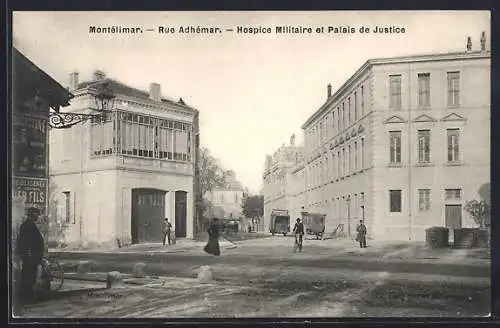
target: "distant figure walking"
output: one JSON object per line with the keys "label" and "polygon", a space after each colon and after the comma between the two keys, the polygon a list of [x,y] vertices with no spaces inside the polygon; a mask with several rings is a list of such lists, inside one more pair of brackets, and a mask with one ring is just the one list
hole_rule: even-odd
{"label": "distant figure walking", "polygon": [[36,224],[40,214],[40,210],[33,207],[27,210],[27,219],[21,224],[17,238],[16,245],[16,254],[20,257],[22,266],[21,271],[19,296],[22,303],[28,303],[34,300],[34,288],[37,278],[38,267],[41,263],[44,252],[44,239]]}
{"label": "distant figure walking", "polygon": [[296,223],[293,229],[293,231],[295,235],[295,242],[298,247],[299,251],[303,250],[302,249],[303,241],[304,230],[304,226],[300,219],[301,218],[297,218]]}
{"label": "distant figure walking", "polygon": [[208,253],[213,255],[218,256],[220,255],[219,236],[219,227],[218,220],[217,218],[213,218],[211,223],[207,231],[209,236],[208,242],[206,246],[204,247],[204,251]]}
{"label": "distant figure walking", "polygon": [[163,223],[163,244],[165,247],[166,241],[166,240],[168,241],[168,245],[171,245],[171,230],[172,226],[166,217]]}
{"label": "distant figure walking", "polygon": [[360,224],[358,225],[356,229],[357,231],[357,235],[356,240],[359,241],[361,249],[362,248],[366,248],[366,239],[367,229],[363,222],[363,220],[360,220]]}

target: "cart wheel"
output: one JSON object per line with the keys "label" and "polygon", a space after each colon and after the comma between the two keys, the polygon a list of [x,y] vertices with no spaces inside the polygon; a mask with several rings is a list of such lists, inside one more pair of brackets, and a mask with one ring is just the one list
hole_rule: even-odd
{"label": "cart wheel", "polygon": [[273,237],[275,235],[273,231],[272,234]]}

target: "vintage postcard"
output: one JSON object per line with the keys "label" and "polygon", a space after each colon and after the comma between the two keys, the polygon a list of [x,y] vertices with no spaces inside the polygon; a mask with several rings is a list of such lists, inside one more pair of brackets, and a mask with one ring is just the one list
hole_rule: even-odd
{"label": "vintage postcard", "polygon": [[491,313],[490,268],[490,106],[491,35],[489,11],[307,11],[35,12],[13,12],[12,83],[12,218],[11,294],[13,318],[115,318],[174,318],[485,317]]}

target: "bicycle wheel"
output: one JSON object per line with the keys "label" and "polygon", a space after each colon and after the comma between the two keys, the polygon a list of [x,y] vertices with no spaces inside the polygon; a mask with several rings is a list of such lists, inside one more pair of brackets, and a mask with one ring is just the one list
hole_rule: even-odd
{"label": "bicycle wheel", "polygon": [[64,272],[61,266],[58,262],[51,261],[49,265],[48,270],[50,274],[50,290],[55,291],[57,291],[61,289],[64,281]]}

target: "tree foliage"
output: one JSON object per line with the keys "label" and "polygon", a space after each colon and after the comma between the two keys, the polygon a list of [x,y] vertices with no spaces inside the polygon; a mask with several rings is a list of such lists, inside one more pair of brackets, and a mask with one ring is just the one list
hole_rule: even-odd
{"label": "tree foliage", "polygon": [[229,171],[225,170],[220,164],[210,153],[209,149],[205,147],[200,149],[199,167],[200,183],[200,189],[201,197],[205,196],[207,192],[209,192],[216,188],[224,187],[227,183],[227,178]]}
{"label": "tree foliage", "polygon": [[483,200],[480,201],[476,200],[470,200],[465,204],[465,209],[473,218],[476,224],[477,224],[482,228],[486,227],[490,225],[491,217],[491,205],[487,201]]}
{"label": "tree foliage", "polygon": [[479,188],[478,193],[481,199],[487,202],[487,203],[491,203],[491,188],[490,183],[485,183]]}
{"label": "tree foliage", "polygon": [[251,218],[258,217],[262,217],[264,212],[264,197],[260,195],[255,195],[253,196],[248,196],[244,198],[243,197],[242,206],[242,212],[245,217]]}

